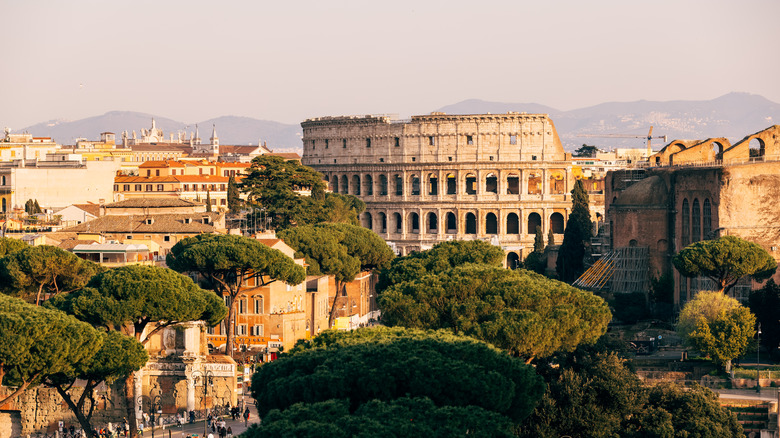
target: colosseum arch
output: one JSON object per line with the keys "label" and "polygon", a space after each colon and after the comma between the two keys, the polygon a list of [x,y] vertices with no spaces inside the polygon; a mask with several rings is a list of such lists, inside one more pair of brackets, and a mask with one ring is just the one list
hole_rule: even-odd
{"label": "colosseum arch", "polygon": [[364,227],[370,230],[373,230],[373,219],[371,213],[365,211],[364,216]]}
{"label": "colosseum arch", "polygon": [[420,219],[418,213],[414,212],[410,212],[408,216],[408,222],[409,228],[408,232],[414,234],[420,234]]}
{"label": "colosseum arch", "polygon": [[341,192],[339,193],[349,194],[349,183],[347,175],[342,175],[341,178]]}
{"label": "colosseum arch", "polygon": [[429,173],[427,178],[428,180],[428,189],[427,194],[430,196],[438,196],[438,178],[437,174]]}
{"label": "colosseum arch", "polygon": [[509,213],[506,218],[506,234],[519,234],[519,219],[517,213]]}
{"label": "colosseum arch", "polygon": [[467,212],[465,216],[465,234],[469,234],[476,235],[477,233],[477,219],[475,214],[471,212]]}
{"label": "colosseum arch", "polygon": [[385,213],[383,212],[379,212],[378,215],[378,229],[380,233],[387,233],[387,217]]}
{"label": "colosseum arch", "polygon": [[388,183],[387,176],[384,174],[380,174],[379,177],[379,195],[382,196],[387,196],[388,194]]}
{"label": "colosseum arch", "polygon": [[360,196],[361,194],[361,183],[360,176],[358,175],[353,175],[352,180],[352,187],[353,195]]}
{"label": "colosseum arch", "polygon": [[448,212],[445,216],[445,230],[447,234],[457,234],[457,218],[454,212]]}
{"label": "colosseum arch", "polygon": [[339,193],[339,179],[338,175],[334,175],[332,181],[332,186],[331,188],[334,193]]}
{"label": "colosseum arch", "polygon": [[527,226],[528,224],[527,230],[527,234],[536,234],[536,227],[542,227],[542,220],[540,214],[533,212],[528,215]]}
{"label": "colosseum arch", "polygon": [[446,175],[446,181],[447,186],[446,193],[449,195],[453,195],[457,194],[457,179],[455,175],[451,173]]}
{"label": "colosseum arch", "polygon": [[396,174],[395,176],[394,174],[395,184],[395,195],[398,196],[403,196],[404,183],[403,180],[402,176],[398,174]]}
{"label": "colosseum arch", "polygon": [[477,180],[476,176],[472,173],[468,173],[465,177],[465,190],[466,194],[472,195],[477,194]]}
{"label": "colosseum arch", "polygon": [[410,176],[410,181],[411,189],[410,194],[413,196],[419,196],[420,194],[420,179],[418,175],[414,174]]}
{"label": "colosseum arch", "polygon": [[527,194],[542,194],[542,179],[541,172],[537,170],[529,172],[528,179],[528,187]]}
{"label": "colosseum arch", "polygon": [[754,137],[750,139],[748,144],[749,148],[749,158],[754,159],[764,157],[766,154],[766,149],[764,141],[758,137]]}
{"label": "colosseum arch", "polygon": [[403,230],[403,220],[401,214],[396,212],[397,213],[393,213],[393,225],[394,227],[393,232],[397,233],[398,234],[402,234]]}
{"label": "colosseum arch", "polygon": [[371,174],[366,174],[363,180],[364,185],[363,192],[366,196],[373,196],[374,189],[373,188],[373,178]]}
{"label": "colosseum arch", "polygon": [[520,195],[520,187],[519,178],[518,174],[514,173],[510,173],[507,177],[506,186],[506,194],[513,195]]}
{"label": "colosseum arch", "polygon": [[495,173],[490,173],[486,174],[485,181],[485,193],[491,193],[498,194],[498,179]]}
{"label": "colosseum arch", "polygon": [[426,233],[431,234],[438,234],[438,215],[434,212],[428,212],[426,219]]}
{"label": "colosseum arch", "polygon": [[566,186],[565,173],[560,170],[550,170],[548,173],[548,185],[550,194],[562,194],[566,193]]}
{"label": "colosseum arch", "polygon": [[498,220],[495,214],[490,212],[485,215],[485,234],[499,234]]}
{"label": "colosseum arch", "polygon": [[564,234],[564,218],[562,214],[558,212],[551,213],[549,225],[554,234]]}
{"label": "colosseum arch", "polygon": [[520,266],[520,258],[516,252],[509,252],[507,255],[507,268],[511,269],[512,270],[518,269]]}

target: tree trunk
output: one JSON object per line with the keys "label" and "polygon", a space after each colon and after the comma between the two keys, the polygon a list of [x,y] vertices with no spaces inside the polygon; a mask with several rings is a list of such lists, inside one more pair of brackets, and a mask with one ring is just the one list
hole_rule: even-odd
{"label": "tree trunk", "polygon": [[[58,385],[55,388],[74,414],[82,428],[88,437],[93,438],[98,438],[95,434],[90,419],[85,416],[79,407],[72,400],[65,389]],[[82,399],[86,394],[87,388],[85,388],[85,393],[82,395]]]}
{"label": "tree trunk", "polygon": [[135,417],[135,406],[136,402],[135,393],[135,372],[131,372],[127,377],[125,383],[125,392],[126,404],[127,420],[129,423],[130,438],[137,438],[137,421]]}
{"label": "tree trunk", "polygon": [[342,290],[346,288],[346,282],[336,281],[336,292],[329,316],[329,328],[332,328],[334,323],[334,318],[337,307],[337,302]]}
{"label": "tree trunk", "polygon": [[226,340],[225,353],[231,357],[233,357],[234,331],[234,322],[233,320],[235,316],[234,308],[236,303],[235,296],[231,295],[231,302],[229,307],[228,305],[228,311],[226,329],[227,338]]}

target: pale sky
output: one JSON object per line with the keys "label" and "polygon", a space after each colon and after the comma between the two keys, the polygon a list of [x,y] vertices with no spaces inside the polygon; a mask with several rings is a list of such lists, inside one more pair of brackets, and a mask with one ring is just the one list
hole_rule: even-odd
{"label": "pale sky", "polygon": [[49,119],[77,120],[114,110],[139,111],[190,123],[230,114],[293,124],[314,116],[379,113],[424,114],[443,106],[471,98],[502,102],[539,103],[566,111],[609,101],[660,100],[709,100],[733,91],[755,93],[780,103],[780,1],[776,0],[612,0],[492,0],[392,1],[348,0],[227,1],[175,0],[1,0],[0,7],[0,125],[19,129]]}

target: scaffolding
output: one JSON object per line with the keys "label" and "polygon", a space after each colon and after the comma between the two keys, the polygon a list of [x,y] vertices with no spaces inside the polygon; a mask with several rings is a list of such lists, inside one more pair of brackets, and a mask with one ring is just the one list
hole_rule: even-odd
{"label": "scaffolding", "polygon": [[614,175],[613,191],[622,191],[633,184],[646,178],[647,176],[645,169],[624,169],[626,170],[616,171]]}
{"label": "scaffolding", "polygon": [[600,258],[572,284],[577,287],[597,291],[608,290],[614,293],[648,292],[650,287],[649,273],[649,247],[622,247],[610,252]]}

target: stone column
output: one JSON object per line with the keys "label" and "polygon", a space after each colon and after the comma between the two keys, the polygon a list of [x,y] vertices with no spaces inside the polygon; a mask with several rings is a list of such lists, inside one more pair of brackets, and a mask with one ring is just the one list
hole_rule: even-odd
{"label": "stone column", "polygon": [[133,400],[135,407],[135,414],[136,422],[142,418],[142,404],[137,402],[143,394],[142,382],[143,374],[143,367],[134,373],[134,386],[135,400]]}
{"label": "stone column", "polygon": [[196,397],[195,381],[193,375],[191,368],[186,375],[187,381],[187,412],[192,411],[196,409],[195,401]]}
{"label": "stone column", "polygon": [[548,169],[544,168],[546,169],[542,169],[542,199],[545,199],[549,193]]}
{"label": "stone column", "polygon": [[528,171],[524,169],[519,169],[520,189],[520,199],[526,198],[528,194]]}

